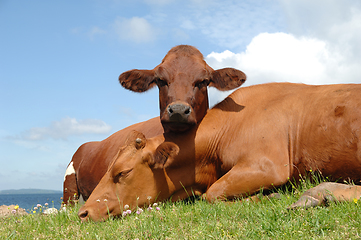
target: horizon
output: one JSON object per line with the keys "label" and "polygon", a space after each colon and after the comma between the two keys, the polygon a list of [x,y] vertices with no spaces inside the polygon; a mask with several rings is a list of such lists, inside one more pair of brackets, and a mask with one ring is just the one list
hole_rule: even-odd
{"label": "horizon", "polygon": [[[43,189],[37,189],[31,188],[25,189],[21,188],[23,189],[10,189],[0,190],[0,195],[15,195],[32,194],[62,194],[63,192],[59,190]],[[0,204],[1,206],[1,202]]]}
{"label": "horizon", "polygon": [[13,191],[14,190],[14,191],[23,190],[39,190],[54,191],[62,191],[60,190],[50,189],[34,188],[19,188],[21,189],[6,189],[0,190],[0,192],[7,191],[11,191],[9,190]]}

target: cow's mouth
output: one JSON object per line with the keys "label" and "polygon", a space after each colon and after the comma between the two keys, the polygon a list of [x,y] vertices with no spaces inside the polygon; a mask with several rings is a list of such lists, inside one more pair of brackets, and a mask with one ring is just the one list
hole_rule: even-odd
{"label": "cow's mouth", "polygon": [[184,132],[190,129],[194,126],[195,126],[195,123],[175,122],[170,122],[162,121],[163,129],[164,127],[165,132]]}

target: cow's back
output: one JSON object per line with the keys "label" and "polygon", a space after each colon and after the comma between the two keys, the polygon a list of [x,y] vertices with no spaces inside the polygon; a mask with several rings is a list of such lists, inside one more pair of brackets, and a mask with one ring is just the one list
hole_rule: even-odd
{"label": "cow's back", "polygon": [[222,171],[226,172],[244,158],[257,158],[266,155],[278,162],[278,166],[286,166],[279,172],[283,172],[290,177],[298,178],[299,175],[311,170],[320,170],[324,176],[332,175],[333,180],[346,175],[355,180],[360,180],[361,164],[361,142],[361,85],[353,84],[323,85],[319,86],[287,83],[272,83],[241,88],[237,90],[210,111],[201,123],[200,128],[206,128],[207,135],[220,136],[217,140],[213,139],[205,141],[218,141],[217,150],[214,155],[223,159]]}

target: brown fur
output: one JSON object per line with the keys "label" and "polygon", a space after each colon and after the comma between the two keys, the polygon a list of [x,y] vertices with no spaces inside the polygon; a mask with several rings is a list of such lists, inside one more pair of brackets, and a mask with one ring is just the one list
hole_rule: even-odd
{"label": "brown fur", "polygon": [[[156,201],[182,199],[193,194],[203,195],[205,199],[211,202],[251,195],[262,189],[270,189],[287,183],[289,179],[298,178],[311,170],[318,171],[332,180],[350,179],[358,183],[361,177],[361,152],[360,147],[361,131],[361,85],[338,85],[310,86],[301,84],[273,83],[238,89],[225,100],[209,111],[197,128],[182,134],[164,134],[150,139],[142,138],[145,143],[144,148],[135,151],[134,144],[129,144],[115,161],[113,166],[105,175],[86,203],[79,211],[79,215],[82,220],[92,219],[96,221],[106,219],[109,215],[120,215],[125,204],[134,209]],[[343,114],[335,113],[336,106],[343,106]],[[154,162],[161,159],[155,169]],[[113,178],[124,172],[116,181]],[[163,154],[168,151],[169,155]]]}

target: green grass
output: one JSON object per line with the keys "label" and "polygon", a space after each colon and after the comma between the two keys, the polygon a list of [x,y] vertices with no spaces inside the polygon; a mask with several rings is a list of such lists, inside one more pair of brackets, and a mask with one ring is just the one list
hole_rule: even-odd
{"label": "green grass", "polygon": [[196,201],[190,204],[182,202],[161,204],[159,211],[154,210],[150,212],[146,211],[139,215],[134,214],[118,219],[110,219],[104,222],[97,223],[91,222],[81,223],[77,216],[78,206],[68,209],[68,212],[64,212],[51,216],[32,214],[24,216],[13,216],[0,219],[0,239],[361,239],[361,220],[360,201],[348,203],[334,203],[327,207],[317,207],[306,210],[302,209],[290,210],[285,209],[297,199],[301,193],[313,185],[307,181],[302,180],[298,186],[279,191],[281,196],[279,199],[263,200],[259,203],[239,201],[228,203],[223,202],[212,204],[202,201]]}

